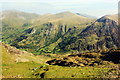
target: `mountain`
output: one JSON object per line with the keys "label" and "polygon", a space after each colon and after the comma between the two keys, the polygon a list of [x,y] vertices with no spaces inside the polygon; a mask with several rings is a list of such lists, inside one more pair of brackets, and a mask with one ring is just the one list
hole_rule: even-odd
{"label": "mountain", "polygon": [[92,19],[91,18],[83,17],[85,16],[80,16],[70,12],[60,12],[62,13],[53,14],[49,14],[43,15],[34,20],[34,24],[37,25],[45,24],[45,23],[49,22],[53,23],[58,24],[68,25],[73,27],[74,25],[78,26],[76,25],[84,24],[82,25],[90,23]]}
{"label": "mountain", "polygon": [[[61,51],[70,50],[78,50],[79,52],[84,51],[92,51],[101,50],[112,49],[110,48],[116,49],[120,47],[118,36],[119,36],[118,31],[119,33],[118,26],[117,17],[116,15],[112,15],[110,16],[104,16],[99,19],[98,19],[93,23],[89,26],[88,26],[79,34],[75,37],[73,37],[68,41],[63,40],[57,47],[57,49],[61,49]],[[63,45],[64,44],[66,45]]]}
{"label": "mountain", "polygon": [[38,15],[37,14],[29,13],[22,12],[18,11],[13,11],[9,10],[11,11],[2,11],[1,14],[0,23],[1,21],[2,25],[0,25],[2,28],[2,33],[0,32],[2,36],[2,40],[7,43],[10,43],[14,38],[15,37],[18,35],[19,35],[20,32],[24,31],[24,30],[32,25],[32,19],[36,18]]}
{"label": "mountain", "polygon": [[81,34],[78,35],[84,37],[89,37],[87,38],[91,37],[91,40],[94,35],[94,41],[93,39],[94,43],[90,43],[90,45],[99,45],[95,47],[98,49],[100,48],[101,49],[109,48],[107,49],[112,48],[118,48],[119,47],[118,43],[119,45],[118,36],[119,36],[118,33],[118,26],[116,25],[118,25],[116,21],[112,20],[111,17],[105,16],[101,18],[96,21],[95,22],[95,23],[88,27],[84,30],[83,30]]}
{"label": "mountain", "polygon": [[23,26],[23,24],[32,22],[29,20],[31,20],[37,17],[38,15],[33,13],[29,13],[17,11],[12,10],[14,11],[10,10],[6,10],[8,11],[4,11],[0,12],[2,13],[0,20],[2,20],[3,25],[7,25],[6,26],[8,25],[12,27],[13,25],[13,27],[16,26]]}
{"label": "mountain", "polygon": [[75,13],[78,15],[83,16],[89,18],[97,19],[97,17],[88,15],[87,14]]}
{"label": "mountain", "polygon": [[[71,36],[75,36],[81,31],[85,28],[87,27],[85,26],[92,24],[90,23],[94,21],[94,19],[87,18],[70,12],[64,12],[60,13],[54,14],[49,14],[41,15],[34,17],[30,19],[25,18],[27,19],[30,24],[24,24],[23,22],[21,26],[19,26],[11,27],[10,25],[12,22],[9,23],[5,21],[8,25],[7,28],[4,24],[3,27],[3,35],[2,40],[7,43],[18,48],[28,50],[30,52],[36,53],[40,54],[41,52],[44,53],[48,53],[52,52],[55,47],[61,42],[64,37],[68,38],[68,40]],[[13,21],[14,23],[14,20],[11,20],[7,19],[9,21]],[[18,18],[22,19],[20,17],[16,17],[14,18]],[[16,12],[20,14],[22,12]],[[16,13],[12,12],[11,16],[13,13],[16,14]],[[33,15],[32,13],[31,17]],[[26,12],[25,14],[27,14]]]}
{"label": "mountain", "polygon": [[118,23],[118,14],[113,14],[115,15],[106,15],[105,17],[109,18],[109,19],[113,20]]}

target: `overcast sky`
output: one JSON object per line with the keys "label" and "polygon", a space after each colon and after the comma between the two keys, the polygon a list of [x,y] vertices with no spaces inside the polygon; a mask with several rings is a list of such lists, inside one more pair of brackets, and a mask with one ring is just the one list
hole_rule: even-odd
{"label": "overcast sky", "polygon": [[27,12],[42,14],[49,13],[57,13],[61,12],[68,11],[75,13],[81,13],[90,15],[94,16],[99,17],[110,14],[117,14],[118,10],[118,1],[120,0],[0,0],[1,6],[2,8],[0,9],[5,10],[17,10]]}

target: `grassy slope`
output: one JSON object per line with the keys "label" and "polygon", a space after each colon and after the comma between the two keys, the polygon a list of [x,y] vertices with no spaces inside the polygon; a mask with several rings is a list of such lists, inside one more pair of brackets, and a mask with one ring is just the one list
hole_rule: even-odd
{"label": "grassy slope", "polygon": [[45,58],[47,61],[47,57],[41,56],[35,56],[29,53],[21,54],[21,55],[19,54],[9,53],[7,49],[4,47],[0,45],[0,46],[2,49],[1,48],[2,56],[2,69],[3,73],[2,71],[3,77],[7,78],[11,77],[10,78],[20,77],[18,78],[22,77],[20,78],[28,78],[32,77],[32,69],[35,67],[40,67],[42,65],[47,65],[43,62],[41,61],[45,61]]}
{"label": "grassy slope", "polygon": [[62,25],[67,25],[73,27],[74,26],[81,27],[83,24],[83,26],[87,24],[87,23],[91,23],[91,22],[95,20],[93,19],[91,19],[86,17],[80,16],[76,14],[69,12],[61,12],[63,13],[52,14],[48,14],[40,16],[39,17],[34,19],[33,22],[33,24],[38,26],[39,25],[44,24],[48,22],[49,22],[53,23],[57,25],[62,24],[60,25],[64,24]]}
{"label": "grassy slope", "polygon": [[[95,66],[97,67],[63,67],[61,66],[47,65],[43,63],[50,58],[46,57],[40,56],[39,57],[38,59],[37,56],[29,55],[29,53],[23,54],[20,55],[8,53],[6,48],[0,45],[0,47],[2,47],[2,62],[3,62],[2,67],[3,73],[2,73],[4,78],[42,78],[40,77],[49,78],[91,78],[104,77],[104,76],[111,68],[99,67]],[[15,58],[19,57],[17,56],[22,56],[18,58],[22,59],[21,58],[23,57],[30,60],[32,61],[21,62],[21,61],[18,62],[17,63]],[[42,61],[39,60],[41,59]]]}

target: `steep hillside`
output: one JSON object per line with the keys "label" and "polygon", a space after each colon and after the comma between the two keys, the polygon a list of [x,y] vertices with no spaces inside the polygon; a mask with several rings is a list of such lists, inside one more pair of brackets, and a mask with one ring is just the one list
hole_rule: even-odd
{"label": "steep hillside", "polygon": [[77,50],[81,52],[82,51],[93,51],[102,50],[109,49],[111,48],[116,49],[120,47],[119,42],[118,35],[119,37],[118,30],[118,26],[117,21],[112,20],[115,19],[115,20],[118,18],[111,16],[107,16],[101,17],[101,18],[97,20],[92,24],[85,29],[79,34],[75,37],[73,37],[68,41],[63,40],[57,47],[57,49],[61,49],[61,51],[66,50]]}

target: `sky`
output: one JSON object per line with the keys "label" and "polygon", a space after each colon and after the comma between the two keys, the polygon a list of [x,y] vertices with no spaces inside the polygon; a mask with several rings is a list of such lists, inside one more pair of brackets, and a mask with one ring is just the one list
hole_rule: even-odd
{"label": "sky", "polygon": [[86,14],[97,17],[100,17],[105,15],[116,14],[118,13],[118,4],[119,0],[0,0],[0,4],[1,8],[0,10],[15,10],[27,12],[41,14],[53,13],[53,14],[61,12],[68,11],[75,13],[79,13]]}

